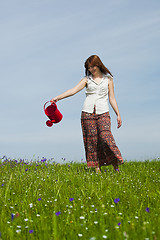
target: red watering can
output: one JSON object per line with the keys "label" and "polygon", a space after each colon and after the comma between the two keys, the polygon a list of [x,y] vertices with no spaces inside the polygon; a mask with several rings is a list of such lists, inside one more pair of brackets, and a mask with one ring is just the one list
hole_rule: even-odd
{"label": "red watering can", "polygon": [[50,103],[50,101],[49,101],[45,103],[44,106],[44,111],[46,115],[47,115],[50,120],[46,121],[46,125],[49,127],[50,127],[54,124],[52,123],[57,123],[61,121],[63,117],[63,116],[58,109],[56,104],[55,102],[51,103],[52,104],[47,107],[46,108],[46,104]]}

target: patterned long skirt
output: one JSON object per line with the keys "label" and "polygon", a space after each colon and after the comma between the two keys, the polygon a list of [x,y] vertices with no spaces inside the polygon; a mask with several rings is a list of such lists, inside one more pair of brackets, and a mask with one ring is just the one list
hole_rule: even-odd
{"label": "patterned long skirt", "polygon": [[103,166],[119,164],[123,164],[123,159],[111,132],[111,121],[110,117],[109,112],[107,112],[103,114],[99,114],[82,112],[81,117],[81,121],[83,136],[85,150],[88,169],[90,167],[99,167]]}

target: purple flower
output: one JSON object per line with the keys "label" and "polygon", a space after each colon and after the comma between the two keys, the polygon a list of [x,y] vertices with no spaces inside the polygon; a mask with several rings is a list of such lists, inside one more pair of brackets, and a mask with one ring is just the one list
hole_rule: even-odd
{"label": "purple flower", "polygon": [[27,171],[28,171],[28,169],[24,170]]}
{"label": "purple flower", "polygon": [[29,230],[29,233],[33,233],[33,230]]}
{"label": "purple flower", "polygon": [[117,204],[120,200],[120,198],[117,198],[113,201]]}
{"label": "purple flower", "polygon": [[12,222],[14,219],[14,215],[15,214],[11,213],[11,218]]}
{"label": "purple flower", "polygon": [[44,162],[48,160],[46,158],[42,158],[41,162]]}
{"label": "purple flower", "polygon": [[121,222],[119,222],[118,225],[119,227],[121,224]]}
{"label": "purple flower", "polygon": [[147,207],[145,210],[149,213],[150,211],[151,210]]}
{"label": "purple flower", "polygon": [[56,215],[57,216],[58,216],[62,213],[59,211],[55,213]]}
{"label": "purple flower", "polygon": [[38,198],[38,201],[41,201],[41,198]]}
{"label": "purple flower", "polygon": [[73,201],[75,199],[73,198],[69,198],[70,201]]}
{"label": "purple flower", "polygon": [[1,185],[4,186],[4,184]]}

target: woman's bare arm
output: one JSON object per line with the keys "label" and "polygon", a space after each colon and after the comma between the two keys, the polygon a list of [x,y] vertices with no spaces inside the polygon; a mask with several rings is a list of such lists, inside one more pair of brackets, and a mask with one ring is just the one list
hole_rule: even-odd
{"label": "woman's bare arm", "polygon": [[120,126],[121,128],[122,122],[120,114],[116,100],[114,92],[114,86],[113,79],[111,78],[109,78],[109,85],[108,83],[109,89],[109,101],[111,105],[117,116],[118,129]]}
{"label": "woman's bare arm", "polygon": [[80,91],[86,86],[87,82],[87,78],[86,77],[82,79],[76,86],[71,89],[70,89],[59,95],[55,97],[50,100],[51,104],[53,102],[56,102],[63,99],[74,95]]}

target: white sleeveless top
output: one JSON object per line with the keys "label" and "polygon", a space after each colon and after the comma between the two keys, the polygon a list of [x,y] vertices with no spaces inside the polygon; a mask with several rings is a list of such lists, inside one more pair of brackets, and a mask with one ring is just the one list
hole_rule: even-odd
{"label": "white sleeveless top", "polygon": [[108,100],[108,77],[107,75],[103,75],[101,82],[99,84],[95,82],[91,76],[88,76],[87,79],[86,94],[86,98],[83,106],[82,111],[89,113],[93,113],[94,111],[94,106],[95,108],[95,113],[98,114],[102,114],[109,111]]}

